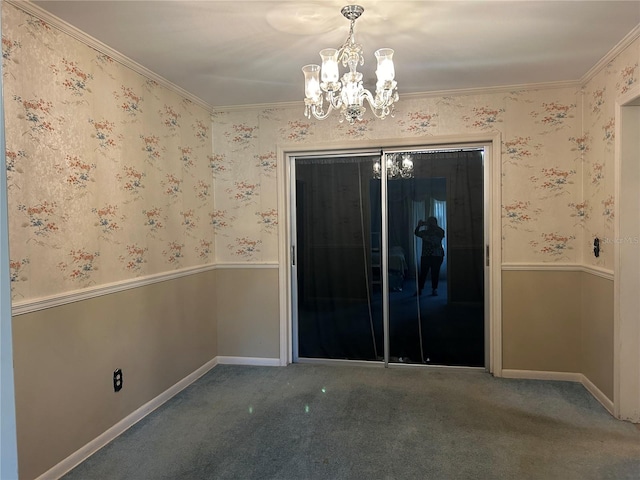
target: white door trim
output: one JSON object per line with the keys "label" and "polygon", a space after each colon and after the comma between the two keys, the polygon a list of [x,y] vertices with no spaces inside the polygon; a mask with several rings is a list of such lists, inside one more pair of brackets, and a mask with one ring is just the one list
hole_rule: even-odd
{"label": "white door trim", "polygon": [[489,371],[495,376],[502,376],[502,321],[501,278],[502,228],[501,217],[501,132],[489,132],[479,134],[425,137],[416,139],[386,139],[317,144],[285,144],[277,146],[277,164],[279,259],[280,352],[280,365],[285,365],[292,362],[291,299],[291,285],[289,274],[292,259],[289,247],[291,240],[291,199],[289,186],[291,181],[290,158],[320,152],[335,152],[374,148],[415,148],[435,146],[464,145],[469,144],[487,146],[489,160],[486,197],[489,231],[489,255],[490,259],[489,278]]}
{"label": "white door trim", "polygon": [[[0,120],[0,256],[0,415],[2,426],[0,430],[0,478],[18,478],[18,461],[15,398],[13,352],[12,320],[9,241],[8,228],[8,208],[5,147],[5,128],[4,115]],[[3,86],[2,66],[0,64],[0,91]],[[4,112],[4,101],[0,94],[0,112]]]}
{"label": "white door trim", "polygon": [[640,86],[636,86],[616,101],[615,112],[615,156],[614,160],[615,178],[614,195],[616,210],[614,229],[614,406],[614,415],[618,418],[640,423],[640,299],[637,293],[640,288],[640,249],[638,243],[640,236],[640,215],[638,211],[640,175]]}

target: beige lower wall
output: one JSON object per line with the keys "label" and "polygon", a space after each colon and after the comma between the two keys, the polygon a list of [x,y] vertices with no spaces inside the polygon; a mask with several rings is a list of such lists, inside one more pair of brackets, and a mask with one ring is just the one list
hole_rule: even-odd
{"label": "beige lower wall", "polygon": [[586,272],[582,274],[581,328],[581,372],[605,395],[613,401],[614,357],[614,281]]}
{"label": "beige lower wall", "polygon": [[278,272],[278,268],[218,268],[216,296],[218,327],[218,355],[224,356],[278,359],[280,354],[280,334]]}
{"label": "beige lower wall", "polygon": [[504,271],[502,280],[503,368],[508,369],[557,372],[581,373],[608,398],[613,401],[613,384],[614,342],[613,338],[614,294],[613,280],[585,271],[561,271],[552,269],[544,271],[525,270]]}
{"label": "beige lower wall", "polygon": [[581,348],[580,325],[581,281],[582,271],[550,271],[503,271],[502,282],[503,368],[508,369],[578,373],[580,369]]}
{"label": "beige lower wall", "polygon": [[[210,271],[14,317],[13,322],[19,466],[20,479],[33,479],[57,464],[143,405],[217,356],[217,328],[215,309],[216,271]],[[113,390],[112,376],[116,367],[123,370],[123,389],[116,394]]]}
{"label": "beige lower wall", "polygon": [[[613,281],[581,271],[504,271],[502,281],[503,365],[503,369],[577,373],[582,373],[612,400],[613,382]],[[216,295],[218,326],[218,355],[240,357],[279,358],[279,344],[278,269],[250,268],[219,268]]]}

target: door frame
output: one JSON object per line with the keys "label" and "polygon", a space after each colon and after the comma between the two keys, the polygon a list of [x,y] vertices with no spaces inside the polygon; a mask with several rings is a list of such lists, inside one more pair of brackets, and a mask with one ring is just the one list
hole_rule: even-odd
{"label": "door frame", "polygon": [[488,338],[488,348],[485,354],[487,370],[495,376],[502,376],[502,322],[501,279],[502,228],[501,213],[501,132],[489,132],[478,134],[427,137],[418,139],[389,139],[354,141],[337,143],[277,145],[277,179],[279,220],[278,224],[279,246],[279,299],[280,321],[280,365],[286,365],[292,362],[292,297],[291,266],[292,262],[291,241],[291,215],[292,211],[291,184],[292,176],[291,159],[297,156],[313,155],[319,153],[336,154],[368,149],[397,150],[401,149],[448,148],[476,146],[486,148],[484,185],[485,203],[485,229],[487,242],[485,256],[489,258],[489,267],[486,272],[485,285],[489,288],[488,302],[484,302],[488,320],[485,324]]}
{"label": "door frame", "polygon": [[634,422],[640,422],[640,314],[640,300],[637,293],[640,288],[640,254],[637,241],[640,237],[640,219],[638,215],[637,204],[639,197],[637,188],[640,181],[640,141],[637,133],[640,128],[640,86],[636,86],[616,100],[615,115],[615,151],[614,166],[615,174],[614,199],[617,210],[614,221],[614,313],[614,390],[613,394],[614,414],[617,418]]}
{"label": "door frame", "polygon": [[[297,184],[295,158],[319,158],[326,159],[326,158],[347,156],[352,157],[365,157],[370,158],[380,155],[380,149],[352,149],[336,151],[315,151],[310,154],[303,154],[299,152],[288,154],[286,159],[288,174],[287,197],[289,201],[287,215],[288,226],[286,243],[290,256],[290,260],[288,264],[289,274],[288,281],[289,289],[288,296],[290,316],[288,320],[290,331],[287,339],[290,351],[287,363],[291,363],[297,359],[299,346],[294,340],[298,333],[298,325],[293,320],[294,312],[292,306],[298,304],[298,268],[300,251],[297,247],[297,238],[293,241],[298,228],[297,221],[298,214],[297,209]],[[381,268],[381,275],[384,274],[384,268]],[[386,165],[381,168],[386,172]],[[297,219],[294,225],[292,218]],[[386,278],[381,284],[386,284]],[[293,242],[297,248],[292,247]]]}

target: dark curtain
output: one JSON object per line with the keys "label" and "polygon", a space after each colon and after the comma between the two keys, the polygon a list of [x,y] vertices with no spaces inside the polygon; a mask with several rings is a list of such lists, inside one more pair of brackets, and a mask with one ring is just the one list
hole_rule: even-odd
{"label": "dark curtain", "polygon": [[[317,158],[296,160],[296,182],[298,186],[297,202],[298,218],[297,232],[298,240],[299,353],[301,357],[342,358],[376,360],[381,354],[381,312],[380,299],[373,305],[374,288],[379,293],[381,273],[379,267],[379,257],[380,231],[372,231],[372,208],[379,216],[380,206],[371,204],[370,182],[376,157]],[[373,343],[378,336],[378,344]]]}

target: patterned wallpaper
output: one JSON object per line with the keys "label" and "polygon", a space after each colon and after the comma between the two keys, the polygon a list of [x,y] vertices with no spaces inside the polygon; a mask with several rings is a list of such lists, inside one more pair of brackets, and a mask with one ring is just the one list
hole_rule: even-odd
{"label": "patterned wallpaper", "polygon": [[580,257],[577,207],[579,203],[581,170],[581,138],[579,126],[581,115],[580,94],[571,87],[530,91],[438,97],[402,100],[398,105],[395,116],[382,121],[369,118],[354,126],[338,123],[337,118],[320,121],[306,120],[300,109],[245,110],[216,113],[213,120],[215,193],[214,200],[219,221],[216,227],[216,251],[218,261],[277,261],[276,207],[275,152],[278,144],[338,142],[342,145],[353,139],[400,138],[420,138],[498,130],[502,133],[503,215],[503,261],[508,262],[576,262]]}
{"label": "patterned wallpaper", "polygon": [[436,136],[472,134],[487,131],[500,131],[502,140],[502,201],[503,263],[582,263],[586,257],[587,263],[613,269],[612,249],[603,244],[602,256],[594,262],[590,247],[596,234],[602,238],[612,237],[615,207],[613,203],[613,122],[615,98],[639,80],[638,64],[640,41],[636,40],[589,83],[584,91],[578,88],[551,88],[471,95],[467,94],[403,99],[398,103],[395,116],[382,121],[369,117],[354,126],[338,123],[337,116],[323,121],[307,120],[303,115],[303,108],[275,108],[216,112],[213,117],[214,162],[216,221],[216,260],[223,262],[252,261],[277,262],[277,221],[275,165],[277,145],[305,143],[346,145],[352,139],[416,139]]}
{"label": "patterned wallpaper", "polygon": [[10,269],[13,301],[21,301],[213,262],[213,252],[212,164],[210,112],[131,70],[32,16],[3,2],[2,17],[2,41],[10,236]]}
{"label": "patterned wallpaper", "polygon": [[213,263],[278,262],[278,216],[275,149],[281,144],[346,144],[353,139],[410,139],[499,131],[502,138],[502,198],[503,262],[587,263],[613,269],[612,250],[605,241],[600,259],[589,255],[594,234],[604,239],[613,237],[613,162],[614,106],[616,97],[638,81],[640,41],[636,41],[594,77],[584,88],[547,88],[445,96],[401,97],[394,117],[381,121],[368,116],[357,125],[339,124],[336,117],[324,121],[306,120],[302,107],[260,108],[215,112],[213,117],[204,109],[13,6],[2,3],[3,55],[12,293],[14,301],[22,301],[189,267]]}
{"label": "patterned wallpaper", "polygon": [[[637,84],[640,77],[639,61],[640,57],[640,40],[636,40],[588,82],[584,89],[584,131],[583,135],[584,167],[584,198],[580,205],[584,229],[584,263],[613,269],[614,225],[615,206],[614,201],[614,154],[615,132],[615,100]],[[597,259],[592,253],[594,237],[599,237],[601,241],[601,255]]]}

